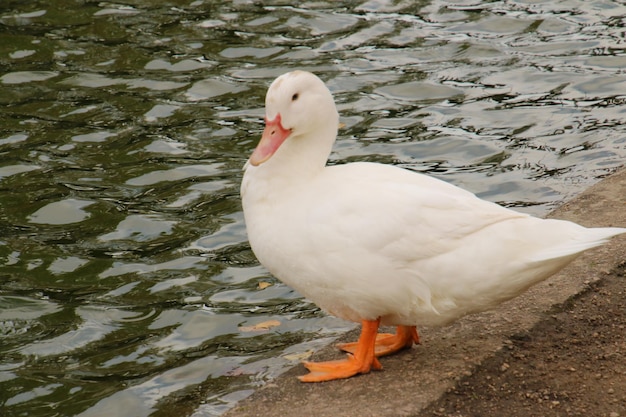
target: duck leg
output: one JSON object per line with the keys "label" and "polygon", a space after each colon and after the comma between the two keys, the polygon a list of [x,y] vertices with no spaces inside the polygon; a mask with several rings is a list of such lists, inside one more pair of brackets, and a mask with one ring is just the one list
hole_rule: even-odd
{"label": "duck leg", "polygon": [[375,354],[375,346],[380,319],[375,320],[363,320],[361,333],[358,342],[354,343],[354,352],[349,353],[347,359],[323,362],[304,362],[304,366],[311,372],[298,378],[303,382],[319,382],[347,378],[362,373],[367,373],[372,369],[383,369]]}
{"label": "duck leg", "polygon": [[[416,326],[405,326],[401,325],[397,327],[396,334],[381,333],[377,335],[375,343],[375,348],[374,352],[376,357],[388,355],[404,349],[411,348],[413,344],[420,344],[420,341]],[[344,351],[351,353],[355,353],[358,343],[343,343],[337,345],[338,348]]]}

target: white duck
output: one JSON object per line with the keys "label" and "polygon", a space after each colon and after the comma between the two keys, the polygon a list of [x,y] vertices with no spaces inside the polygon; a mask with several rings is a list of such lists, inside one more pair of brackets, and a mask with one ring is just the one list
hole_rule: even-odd
{"label": "white duck", "polygon": [[[389,354],[419,342],[416,325],[445,325],[467,314],[486,310],[518,295],[531,286],[557,272],[583,251],[600,245],[612,236],[626,232],[624,228],[585,228],[572,222],[531,217],[480,199],[471,193],[448,183],[393,166],[371,163],[352,163],[334,166],[325,166],[339,126],[338,115],[331,93],[319,78],[309,72],[295,71],[280,76],[271,84],[266,97],[266,126],[261,139],[246,165],[241,188],[243,207],[250,244],[259,261],[276,277],[314,302],[325,311],[345,319],[363,323],[359,342],[340,346],[350,353],[346,360],[304,364],[312,372],[299,378],[306,383],[344,378],[382,368],[376,357]],[[396,335],[376,334],[380,324],[398,326]]]}

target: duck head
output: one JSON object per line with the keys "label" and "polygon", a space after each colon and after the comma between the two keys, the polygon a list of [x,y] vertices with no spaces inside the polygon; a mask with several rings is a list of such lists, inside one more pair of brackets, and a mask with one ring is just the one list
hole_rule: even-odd
{"label": "duck head", "polygon": [[[314,74],[304,71],[294,71],[282,75],[273,82],[268,90],[266,97],[265,127],[260,141],[249,160],[251,165],[258,166],[273,158],[279,151],[285,148],[296,150],[300,153],[304,152],[306,147],[308,153],[313,149],[318,149],[320,154],[324,153],[323,160],[324,165],[335,140],[338,124],[338,115],[332,95],[323,82]],[[290,153],[284,150],[284,154]]]}

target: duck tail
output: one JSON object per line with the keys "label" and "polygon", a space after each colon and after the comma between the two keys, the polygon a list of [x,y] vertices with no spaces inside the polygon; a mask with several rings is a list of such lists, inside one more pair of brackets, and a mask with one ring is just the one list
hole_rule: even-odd
{"label": "duck tail", "polygon": [[541,262],[549,260],[573,256],[587,250],[601,245],[607,242],[611,238],[618,235],[626,233],[626,228],[609,227],[611,228],[583,228],[581,232],[577,236],[561,245],[557,245],[549,249],[541,251],[532,261],[537,262]]}

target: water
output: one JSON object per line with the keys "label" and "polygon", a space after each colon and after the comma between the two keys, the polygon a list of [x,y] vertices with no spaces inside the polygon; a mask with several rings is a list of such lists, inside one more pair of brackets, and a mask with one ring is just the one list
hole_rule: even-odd
{"label": "water", "polygon": [[214,416],[352,324],[326,316],[259,267],[247,243],[238,193],[242,166],[261,133],[264,91],[274,77],[294,67],[316,71],[333,89],[344,123],[331,163],[366,160],[395,164],[454,182],[488,199],[539,216],[622,165],[626,154],[626,76],[625,11],[623,1],[419,1],[311,2],[295,7],[286,2],[220,1],[147,1],[105,2],[58,0],[54,2],[5,0],[0,5],[0,409],[5,416],[152,416],[173,415]]}

